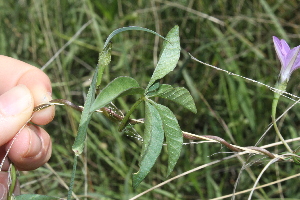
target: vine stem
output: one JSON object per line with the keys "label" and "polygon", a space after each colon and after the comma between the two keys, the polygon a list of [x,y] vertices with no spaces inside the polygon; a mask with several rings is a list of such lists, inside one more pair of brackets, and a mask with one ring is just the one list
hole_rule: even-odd
{"label": "vine stem", "polygon": [[[205,140],[207,141],[220,143],[224,145],[231,150],[237,152],[246,151],[250,153],[265,155],[271,158],[272,159],[276,157],[278,157],[282,160],[286,160],[285,157],[286,156],[273,154],[263,148],[254,146],[243,147],[235,145],[233,145],[229,143],[223,139],[217,136],[209,135],[197,135],[183,131],[182,130],[183,136],[183,137],[187,139],[198,140]],[[131,119],[129,118],[132,113],[136,108],[144,99],[146,97],[142,97],[134,104],[126,115],[125,117],[119,115],[112,110],[108,108],[102,108],[94,112],[100,112],[104,113],[106,117],[111,117],[115,120],[121,122],[121,124],[119,130],[123,130],[129,121],[132,124],[144,123],[144,121],[140,119]],[[50,102],[46,104],[42,104],[34,108],[34,112],[36,112],[44,109],[50,106],[55,105],[63,105],[68,106],[74,109],[82,112],[83,108],[82,106],[78,106],[67,100],[63,99],[55,99],[50,101]],[[284,140],[281,142],[285,142]]]}
{"label": "vine stem", "polygon": [[[235,145],[233,145],[224,140],[224,139],[217,136],[209,135],[197,135],[183,131],[182,130],[183,136],[183,137],[187,139],[198,140],[204,140],[212,142],[216,142],[221,144],[225,146],[229,149],[235,152],[240,152],[244,151],[245,152],[263,155],[265,155],[272,159],[274,158],[278,158],[281,160],[286,160],[284,155],[280,155],[274,154],[263,148],[254,146],[243,147]],[[291,161],[293,160],[288,160]]]}

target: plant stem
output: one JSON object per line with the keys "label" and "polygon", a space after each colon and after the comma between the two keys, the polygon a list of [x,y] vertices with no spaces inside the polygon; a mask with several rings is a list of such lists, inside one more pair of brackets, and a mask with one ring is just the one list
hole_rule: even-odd
{"label": "plant stem", "polygon": [[121,131],[124,129],[127,124],[128,120],[129,120],[130,116],[136,108],[143,100],[143,98],[139,98],[141,99],[138,99],[126,114],[122,121],[121,122],[121,123],[118,130]]}
{"label": "plant stem", "polygon": [[74,157],[74,161],[72,174],[69,188],[68,193],[67,200],[71,200],[71,198],[73,190],[75,175],[76,174],[77,160],[78,156],[75,155]]}
{"label": "plant stem", "polygon": [[[281,93],[274,92],[274,97],[272,105],[272,122],[274,126],[275,131],[277,135],[286,148],[290,153],[293,153],[292,149],[289,146],[285,141],[280,132],[277,126],[276,121],[276,111],[279,99],[281,95]],[[280,90],[285,90],[287,83],[280,83],[282,84],[277,84],[276,88]]]}

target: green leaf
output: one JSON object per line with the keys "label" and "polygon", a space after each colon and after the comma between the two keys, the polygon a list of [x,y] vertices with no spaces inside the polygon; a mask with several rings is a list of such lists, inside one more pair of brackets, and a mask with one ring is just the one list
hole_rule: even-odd
{"label": "green leaf", "polygon": [[81,154],[83,150],[84,146],[84,142],[86,138],[87,130],[89,122],[91,118],[92,113],[90,112],[90,108],[92,104],[95,99],[95,94],[96,84],[98,72],[98,67],[97,67],[94,74],[91,85],[89,89],[82,113],[79,126],[77,135],[74,143],[72,147],[72,149],[75,153],[77,156]]}
{"label": "green leaf", "polygon": [[130,77],[124,77],[126,76],[122,77],[119,77],[110,82],[101,92],[97,97],[90,109],[90,112],[93,112],[103,107],[112,101],[116,98],[126,95],[139,94],[143,94],[144,90],[144,89],[139,87],[139,85],[136,80]]}
{"label": "green leaf", "polygon": [[143,94],[145,90],[143,89],[145,88],[139,87],[134,87],[136,88],[131,88],[127,90],[126,90],[119,95],[118,97],[132,95],[139,94]]}
{"label": "green leaf", "polygon": [[167,91],[171,90],[174,88],[170,85],[166,84],[161,84],[158,89],[152,91],[148,90],[148,93],[145,95],[148,97],[154,97],[158,96],[163,93]]}
{"label": "green leaf", "polygon": [[147,93],[151,92],[155,92],[156,91],[160,88],[160,84],[159,81],[157,81],[151,85],[148,89]]}
{"label": "green leaf", "polygon": [[141,155],[140,166],[140,170],[136,173],[133,174],[133,187],[136,188],[147,175],[150,171],[154,164],[161,151],[163,143],[164,137],[164,132],[161,118],[156,108],[147,101],[145,103],[145,130],[144,141]]}
{"label": "green leaf", "polygon": [[153,101],[150,102],[155,106],[155,107],[158,111],[162,120],[163,124],[163,127],[166,139],[167,148],[169,157],[168,158],[168,168],[167,175],[168,177],[173,170],[178,160],[179,159],[183,141],[182,131],[175,116],[171,110],[167,107],[160,104],[158,104]]}
{"label": "green leaf", "polygon": [[146,89],[147,93],[149,88],[156,80],[157,80],[162,78],[174,69],[176,66],[180,56],[180,47],[179,32],[179,28],[180,27],[176,26],[175,27],[171,29],[166,37],[166,39],[163,44],[163,49],[161,55],[154,72],[150,80]]}
{"label": "green leaf", "polygon": [[128,27],[124,27],[114,30],[108,37],[104,45],[104,50],[108,44],[113,37],[119,33],[130,30],[139,30],[147,32],[152,33],[164,39],[165,39],[164,37],[154,31],[150,30],[146,28],[134,26],[130,26]]}
{"label": "green leaf", "polygon": [[61,198],[52,197],[43,195],[33,194],[22,194],[24,195],[15,196],[15,199],[18,200],[57,200]]}
{"label": "green leaf", "polygon": [[147,94],[147,97],[153,97],[158,96],[172,101],[180,105],[194,113],[197,113],[197,110],[193,99],[190,93],[186,88],[182,87],[178,87],[174,88],[170,85],[164,84],[162,84],[158,90],[154,92]]}
{"label": "green leaf", "polygon": [[106,66],[108,66],[111,61],[111,51],[112,47],[111,42],[108,46],[103,49],[99,55],[98,64],[99,70],[98,70],[97,87],[99,87],[101,83],[103,73]]}

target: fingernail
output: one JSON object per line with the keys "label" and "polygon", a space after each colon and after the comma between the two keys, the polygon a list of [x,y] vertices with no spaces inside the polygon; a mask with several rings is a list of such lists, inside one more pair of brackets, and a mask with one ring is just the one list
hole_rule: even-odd
{"label": "fingernail", "polygon": [[2,184],[0,182],[0,199],[4,199],[4,196],[5,198],[7,194],[7,190],[6,187]]}
{"label": "fingernail", "polygon": [[32,98],[28,89],[23,85],[19,85],[6,92],[0,96],[0,112],[6,116],[12,116],[20,113],[30,106],[32,103]]}

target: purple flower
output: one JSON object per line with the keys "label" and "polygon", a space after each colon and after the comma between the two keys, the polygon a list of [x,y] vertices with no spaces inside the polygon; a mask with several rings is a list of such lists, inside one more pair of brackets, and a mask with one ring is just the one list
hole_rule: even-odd
{"label": "purple flower", "polygon": [[280,83],[284,82],[286,81],[287,83],[293,71],[299,68],[300,66],[300,55],[299,50],[300,52],[300,46],[295,47],[291,49],[290,48],[286,41],[282,39],[281,40],[274,36],[273,35],[273,40],[276,52],[279,59],[281,63],[280,79]]}

